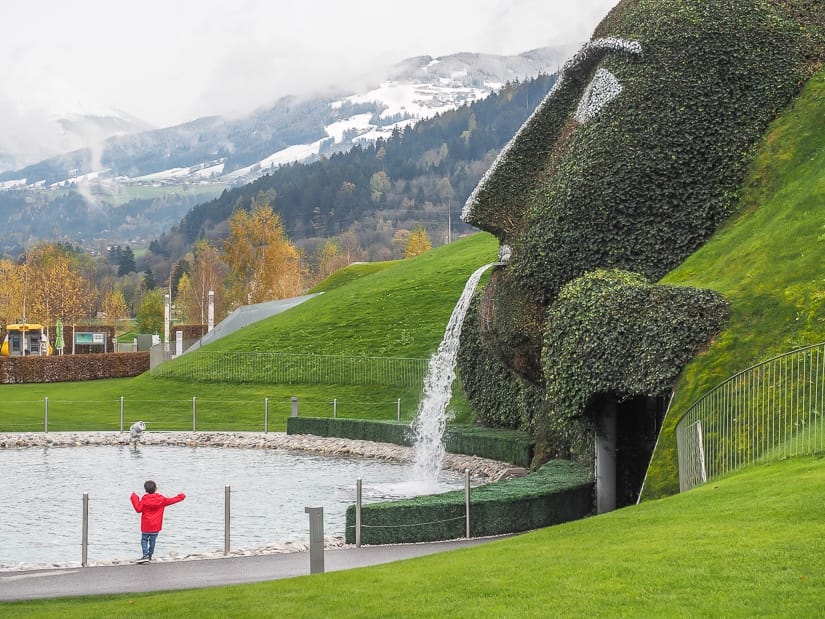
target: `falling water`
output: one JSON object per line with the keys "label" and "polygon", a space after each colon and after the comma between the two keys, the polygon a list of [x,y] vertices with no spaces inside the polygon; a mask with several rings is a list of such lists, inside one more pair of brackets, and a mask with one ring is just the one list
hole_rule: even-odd
{"label": "falling water", "polygon": [[470,276],[449,320],[443,339],[437,351],[430,359],[424,382],[424,395],[413,423],[415,460],[414,473],[416,479],[435,480],[441,467],[445,451],[443,440],[447,419],[446,411],[452,394],[452,386],[455,376],[455,366],[462,326],[474,292],[483,273],[490,267],[501,263],[490,263],[478,269]]}

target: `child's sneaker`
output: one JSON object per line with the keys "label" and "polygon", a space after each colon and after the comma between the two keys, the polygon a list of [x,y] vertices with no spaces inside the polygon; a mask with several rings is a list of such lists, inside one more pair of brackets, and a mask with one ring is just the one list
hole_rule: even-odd
{"label": "child's sneaker", "polygon": [[150,560],[151,559],[147,556],[143,556],[136,561],[137,564],[144,564],[149,562]]}

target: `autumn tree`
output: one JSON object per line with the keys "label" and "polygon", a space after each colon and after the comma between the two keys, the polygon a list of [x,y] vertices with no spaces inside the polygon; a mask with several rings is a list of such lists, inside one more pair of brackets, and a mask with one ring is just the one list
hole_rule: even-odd
{"label": "autumn tree", "polygon": [[377,204],[381,202],[382,198],[385,196],[391,185],[388,175],[383,171],[378,171],[371,176],[370,181],[370,189],[372,201]]}
{"label": "autumn tree", "polygon": [[431,244],[425,229],[422,227],[418,227],[412,231],[405,247],[404,254],[405,258],[413,257],[425,253],[431,249]]}
{"label": "autumn tree", "polygon": [[24,265],[19,265],[10,260],[2,259],[0,263],[0,280],[3,284],[0,288],[0,322],[4,325],[18,322],[23,316],[24,282]]}
{"label": "autumn tree", "polygon": [[102,310],[106,315],[107,323],[114,327],[116,336],[118,335],[120,322],[129,317],[128,307],[123,292],[119,289],[115,289],[105,294],[102,303]]}
{"label": "autumn tree", "polygon": [[80,257],[62,245],[45,244],[36,247],[27,253],[26,262],[26,277],[27,320],[37,321],[47,326],[54,324],[57,318],[61,318],[65,323],[75,324],[81,320],[95,300],[96,291],[87,274],[83,272]]}
{"label": "autumn tree", "polygon": [[145,293],[142,299],[136,316],[137,328],[140,333],[151,334],[157,334],[161,332],[164,327],[164,303],[163,294],[160,289],[156,288]]}
{"label": "autumn tree", "polygon": [[319,250],[317,256],[317,275],[319,281],[323,280],[336,271],[346,265],[344,262],[345,258],[342,254],[341,250],[337,243],[331,239],[327,239]]}
{"label": "autumn tree", "polygon": [[240,209],[236,210],[228,221],[230,235],[224,242],[224,259],[229,270],[231,297],[236,305],[286,298],[300,294],[303,286],[303,265],[299,252],[286,236],[281,217],[268,205],[256,205],[251,212]]}
{"label": "autumn tree", "polygon": [[208,299],[210,290],[214,292],[215,320],[218,321],[225,316],[224,289],[223,282],[226,269],[221,259],[218,249],[206,240],[199,240],[195,244],[193,249],[189,272],[182,275],[178,283],[176,302],[187,321],[199,321],[199,324],[206,324],[208,316]]}

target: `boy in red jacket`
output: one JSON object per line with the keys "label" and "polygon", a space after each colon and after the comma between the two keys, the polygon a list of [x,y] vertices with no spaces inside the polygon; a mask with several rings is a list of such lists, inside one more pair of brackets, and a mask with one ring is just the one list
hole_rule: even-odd
{"label": "boy in red jacket", "polygon": [[142,534],[141,538],[142,556],[136,563],[146,563],[151,560],[154,550],[157,536],[162,527],[163,516],[165,507],[179,502],[185,499],[185,494],[181,493],[173,497],[166,497],[160,494],[156,493],[157,487],[154,481],[149,480],[144,483],[145,494],[141,499],[134,491],[129,498],[136,512],[141,513],[141,528]]}

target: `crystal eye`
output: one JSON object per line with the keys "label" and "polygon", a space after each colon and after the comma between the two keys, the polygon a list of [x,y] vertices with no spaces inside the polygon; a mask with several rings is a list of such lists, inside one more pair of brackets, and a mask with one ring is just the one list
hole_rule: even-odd
{"label": "crystal eye", "polygon": [[590,83],[585,90],[579,103],[574,117],[576,121],[583,124],[595,118],[606,104],[618,96],[622,92],[623,87],[616,77],[607,69],[599,68]]}

